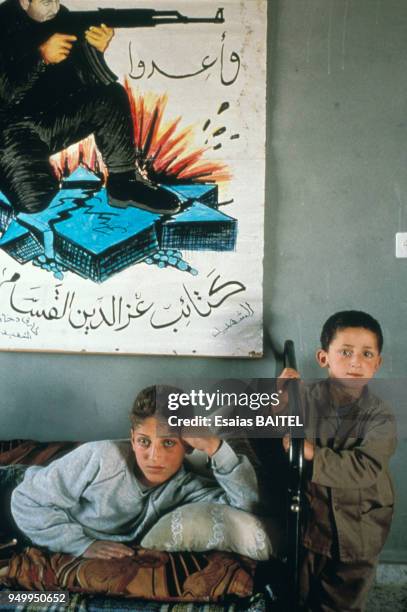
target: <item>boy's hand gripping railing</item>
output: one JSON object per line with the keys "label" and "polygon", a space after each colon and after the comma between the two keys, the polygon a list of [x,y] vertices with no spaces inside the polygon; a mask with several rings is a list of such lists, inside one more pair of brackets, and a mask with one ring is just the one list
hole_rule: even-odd
{"label": "boy's hand gripping railing", "polygon": [[[301,511],[303,476],[304,458],[304,443],[303,432],[297,429],[290,431],[289,461],[288,480],[288,502],[287,525],[288,571],[292,580],[292,592],[293,601],[298,602],[301,540]],[[289,401],[289,411],[290,415],[298,416],[301,423],[301,401],[299,389],[299,382],[296,378],[288,381],[287,385]],[[297,369],[294,344],[292,340],[286,340],[284,347],[284,367]]]}

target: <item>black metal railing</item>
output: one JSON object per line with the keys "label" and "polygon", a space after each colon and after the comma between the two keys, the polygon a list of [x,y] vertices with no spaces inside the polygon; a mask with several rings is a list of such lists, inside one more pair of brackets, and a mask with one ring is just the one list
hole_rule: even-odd
{"label": "black metal railing", "polygon": [[[296,609],[299,599],[299,583],[301,540],[301,524],[302,496],[304,476],[304,442],[303,431],[296,427],[290,429],[290,445],[288,455],[288,480],[287,493],[288,497],[287,510],[287,561],[290,578],[290,598],[293,602],[289,609]],[[300,423],[302,418],[300,387],[299,379],[290,379],[287,384],[289,407],[289,414],[300,417]],[[283,362],[285,367],[297,369],[294,341],[288,340],[284,344]]]}

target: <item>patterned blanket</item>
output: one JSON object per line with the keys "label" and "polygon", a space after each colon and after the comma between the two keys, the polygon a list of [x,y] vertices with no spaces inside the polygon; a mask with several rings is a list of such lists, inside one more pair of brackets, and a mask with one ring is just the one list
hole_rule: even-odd
{"label": "patterned blanket", "polygon": [[[251,601],[256,563],[250,559],[234,554],[216,551],[204,553],[171,553],[148,550],[135,546],[135,557],[105,561],[101,560],[78,558],[62,554],[54,554],[38,548],[28,547],[21,551],[13,551],[13,547],[0,549],[0,588],[4,590],[67,590],[73,593],[69,607],[63,607],[63,611],[94,612],[101,610],[111,610],[117,612],[131,610],[153,611],[208,612],[247,610],[251,612],[262,612],[265,608],[264,600],[260,595]],[[45,464],[78,445],[71,443],[38,443],[31,441],[0,442],[0,465],[20,464],[29,465]],[[42,607],[31,603],[18,610],[59,610],[58,606]],[[0,603],[0,611],[8,610],[7,605]],[[0,545],[6,540],[0,536]],[[202,604],[184,602],[207,602]],[[13,474],[19,472],[14,468]]]}
{"label": "patterned blanket", "polygon": [[245,598],[252,594],[255,561],[232,554],[213,551],[209,553],[171,553],[149,550],[135,547],[135,556],[126,558],[107,560],[78,558],[68,555],[48,552],[29,546],[23,552],[12,557],[6,570],[0,571],[1,581],[4,585],[14,588],[41,591],[67,590],[73,592],[111,594],[169,601],[217,601],[231,595]]}

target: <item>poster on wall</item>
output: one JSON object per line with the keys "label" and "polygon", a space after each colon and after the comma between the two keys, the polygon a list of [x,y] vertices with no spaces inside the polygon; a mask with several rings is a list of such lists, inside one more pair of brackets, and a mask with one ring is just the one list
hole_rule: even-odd
{"label": "poster on wall", "polygon": [[0,45],[1,61],[0,90],[1,115],[0,178],[0,349],[145,354],[257,357],[262,355],[262,278],[265,176],[266,1],[164,0],[66,0],[64,4],[7,0],[0,4],[0,22],[8,24]]}

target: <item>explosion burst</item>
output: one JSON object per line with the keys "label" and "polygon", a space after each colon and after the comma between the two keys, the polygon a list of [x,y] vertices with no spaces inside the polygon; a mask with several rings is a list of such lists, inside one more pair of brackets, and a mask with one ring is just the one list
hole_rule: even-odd
{"label": "explosion burst", "polygon": [[80,165],[84,165],[98,175],[102,176],[106,182],[108,172],[97,147],[93,135],[87,138],[54,155],[50,159],[51,165],[58,179],[68,176]]}
{"label": "explosion burst", "polygon": [[[126,80],[125,87],[129,99],[134,128],[134,138],[138,168],[142,175],[153,183],[172,184],[200,182],[207,183],[217,183],[228,182],[231,178],[228,167],[220,162],[205,159],[205,154],[211,146],[198,148],[194,145],[195,135],[195,126],[180,127],[181,116],[167,121],[164,116],[169,96],[146,93],[135,92]],[[93,135],[84,140],[51,157],[50,160],[56,175],[60,178],[71,173],[81,164],[107,179],[108,172],[95,143]]]}

